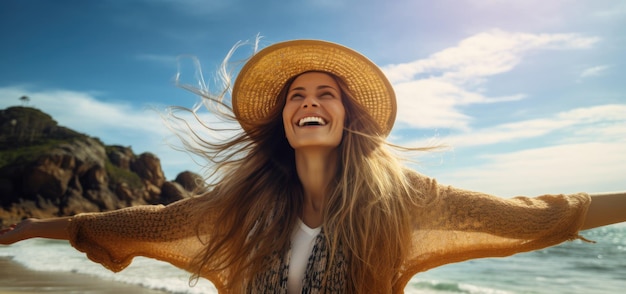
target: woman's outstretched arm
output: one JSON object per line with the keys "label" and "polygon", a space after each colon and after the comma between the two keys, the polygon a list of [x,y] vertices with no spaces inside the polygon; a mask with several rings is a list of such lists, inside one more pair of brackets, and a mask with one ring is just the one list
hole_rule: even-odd
{"label": "woman's outstretched arm", "polygon": [[590,194],[592,200],[590,205],[584,222],[581,230],[585,230],[626,221],[626,192],[615,192],[611,193],[598,193]]}
{"label": "woman's outstretched arm", "polygon": [[67,230],[71,217],[59,217],[61,218],[40,219],[30,218],[24,220],[5,229],[0,230],[0,244],[6,245],[15,243],[24,240],[37,237],[64,240],[69,240],[69,235]]}

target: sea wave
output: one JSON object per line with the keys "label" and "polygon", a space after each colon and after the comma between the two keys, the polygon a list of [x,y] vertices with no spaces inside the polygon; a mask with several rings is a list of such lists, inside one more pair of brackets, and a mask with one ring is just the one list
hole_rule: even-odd
{"label": "sea wave", "polygon": [[84,254],[77,251],[65,241],[38,239],[30,239],[10,246],[0,247],[0,257],[10,258],[14,261],[19,263],[32,270],[39,271],[48,271],[74,273],[92,276],[107,280],[141,286],[149,289],[160,290],[172,293],[189,294],[218,293],[213,284],[205,280],[199,280],[197,284],[191,287],[189,282],[190,274],[167,263],[152,259],[140,257],[135,258],[129,267],[119,273],[114,273],[95,263],[89,261]]}
{"label": "sea wave", "polygon": [[458,293],[467,294],[514,294],[513,292],[497,289],[469,284],[466,283],[434,281],[420,281],[411,283],[405,290],[405,293],[418,293],[422,294],[426,293],[431,294],[460,294]]}

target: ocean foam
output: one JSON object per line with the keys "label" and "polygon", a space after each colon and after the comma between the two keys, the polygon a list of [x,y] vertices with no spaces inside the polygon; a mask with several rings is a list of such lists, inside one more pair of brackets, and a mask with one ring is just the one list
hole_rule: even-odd
{"label": "ocean foam", "polygon": [[75,250],[65,241],[59,241],[39,239],[32,239],[23,241],[13,245],[0,247],[0,257],[8,257],[32,270],[62,272],[83,274],[107,280],[142,286],[149,289],[162,290],[172,293],[190,294],[203,293],[217,293],[215,287],[208,280],[201,280],[193,287],[188,286],[190,274],[171,265],[157,260],[140,257],[135,258],[129,267],[119,273],[113,273],[100,265],[90,261],[84,254]]}

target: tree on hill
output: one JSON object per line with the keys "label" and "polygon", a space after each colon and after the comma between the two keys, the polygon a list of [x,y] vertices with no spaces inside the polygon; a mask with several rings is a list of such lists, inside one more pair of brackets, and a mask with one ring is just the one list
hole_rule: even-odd
{"label": "tree on hill", "polygon": [[22,103],[23,105],[27,105],[29,103],[30,99],[28,96],[24,95],[25,96],[21,96],[19,99]]}

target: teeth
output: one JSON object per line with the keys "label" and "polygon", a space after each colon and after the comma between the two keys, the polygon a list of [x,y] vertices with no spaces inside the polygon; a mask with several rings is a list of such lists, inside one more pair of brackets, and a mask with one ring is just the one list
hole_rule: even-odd
{"label": "teeth", "polygon": [[319,125],[323,126],[327,124],[326,123],[321,117],[304,117],[306,118],[302,118],[298,123],[299,126],[310,125]]}

